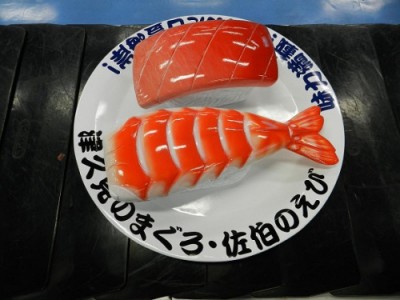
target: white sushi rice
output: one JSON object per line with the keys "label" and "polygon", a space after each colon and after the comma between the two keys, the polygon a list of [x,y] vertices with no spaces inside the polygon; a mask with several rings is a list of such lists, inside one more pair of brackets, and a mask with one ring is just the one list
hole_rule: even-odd
{"label": "white sushi rice", "polygon": [[185,96],[167,101],[156,107],[165,108],[188,107],[204,107],[208,106],[213,107],[222,107],[236,103],[244,101],[248,98],[249,93],[255,88],[252,87],[232,87],[228,88],[220,88],[210,91],[204,91],[195,93]]}

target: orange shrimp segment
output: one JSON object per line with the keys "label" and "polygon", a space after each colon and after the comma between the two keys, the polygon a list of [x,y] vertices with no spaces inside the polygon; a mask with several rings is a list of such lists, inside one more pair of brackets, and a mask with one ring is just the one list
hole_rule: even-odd
{"label": "orange shrimp segment", "polygon": [[213,167],[215,177],[218,177],[227,165],[230,162],[224,150],[220,140],[218,126],[218,122],[220,111],[215,109],[209,108],[204,108],[198,112],[198,127],[199,135],[204,153],[205,167],[205,171]]}
{"label": "orange shrimp segment", "polygon": [[198,112],[189,108],[185,108],[180,111],[173,112],[171,116],[170,123],[171,132],[173,140],[174,150],[179,162],[182,175],[190,174],[189,185],[192,186],[196,184],[203,172],[205,165],[198,151],[193,131],[195,119]]}
{"label": "orange shrimp segment", "polygon": [[245,164],[250,155],[252,151],[252,147],[247,140],[246,134],[244,130],[244,115],[236,110],[226,110],[221,112],[221,125],[224,133],[224,137],[226,141],[227,148],[229,152],[229,157],[232,162],[232,164],[241,167]]}
{"label": "orange shrimp segment", "polygon": [[173,161],[168,144],[166,128],[171,114],[171,112],[164,110],[160,110],[155,113],[143,118],[143,148],[146,164],[149,170],[149,174],[152,180],[152,185],[159,185],[163,188],[161,192],[163,196],[166,196],[173,185],[179,174],[179,170]]}
{"label": "orange shrimp segment", "polygon": [[137,134],[141,121],[140,119],[133,117],[126,122],[122,129],[117,132],[116,133],[113,138],[114,143],[115,159],[116,164],[111,168],[115,168],[113,172],[118,183],[123,186],[133,191],[140,199],[147,200],[147,192],[149,187],[150,179],[143,170],[139,162],[136,145]]}
{"label": "orange shrimp segment", "polygon": [[288,144],[290,140],[289,130],[286,124],[276,121],[257,115],[251,113],[247,113],[246,116],[251,139],[251,143],[254,149],[256,158],[260,158],[266,155],[274,152],[280,149]]}

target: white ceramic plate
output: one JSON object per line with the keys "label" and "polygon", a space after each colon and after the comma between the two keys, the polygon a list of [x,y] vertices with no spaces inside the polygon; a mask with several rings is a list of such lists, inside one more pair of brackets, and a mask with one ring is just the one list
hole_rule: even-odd
{"label": "white ceramic plate", "polygon": [[332,167],[322,166],[287,150],[282,150],[252,166],[245,178],[234,184],[212,189],[178,194],[161,201],[150,201],[136,204],[119,202],[110,197],[104,169],[102,140],[126,121],[129,117],[150,112],[137,105],[133,86],[131,66],[132,59],[131,50],[137,42],[160,30],[186,23],[220,18],[225,19],[233,17],[210,15],[178,17],[149,26],[122,41],[100,62],[85,86],[77,109],[74,130],[74,149],[81,177],[92,199],[109,221],[127,236],[142,245],[162,254],[182,259],[196,261],[228,261],[251,256],[270,249],[299,232],[320,210],[327,200],[338,178],[342,163],[344,147],[344,134],[342,118],[336,97],[326,77],[308,55],[292,42],[269,28],[278,57],[279,79],[272,87],[254,89],[247,101],[236,104],[235,108],[256,113],[280,121],[286,121],[297,113],[313,105],[320,105],[326,122],[321,133],[336,147],[340,162]]}

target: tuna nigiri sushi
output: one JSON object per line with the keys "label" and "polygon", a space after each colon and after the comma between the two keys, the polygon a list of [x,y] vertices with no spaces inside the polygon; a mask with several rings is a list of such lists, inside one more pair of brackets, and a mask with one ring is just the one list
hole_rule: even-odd
{"label": "tuna nigiri sushi", "polygon": [[[206,103],[215,106],[217,102],[221,101],[226,104],[242,100],[252,87],[267,87],[271,85],[277,80],[278,74],[277,62],[272,41],[267,28],[263,25],[252,22],[239,20],[214,20],[183,25],[159,32],[139,43],[135,49],[133,64],[133,82],[138,104],[145,108],[173,99],[186,106],[202,106]],[[209,89],[215,91],[208,94]],[[226,103],[225,99],[230,99],[229,103]],[[202,105],[198,103],[203,100]],[[218,89],[217,94],[214,89]]]}
{"label": "tuna nigiri sushi", "polygon": [[169,195],[171,191],[176,191],[195,187],[204,175],[210,180],[217,180],[226,168],[233,166],[240,168],[280,149],[285,148],[319,163],[329,165],[337,164],[338,160],[334,146],[319,133],[323,125],[323,119],[318,106],[311,106],[285,123],[278,122],[255,114],[231,109],[201,108],[183,108],[172,110],[162,109],[143,116],[130,118],[107,142],[105,155],[106,169],[110,190],[114,187],[125,189],[140,200]]}

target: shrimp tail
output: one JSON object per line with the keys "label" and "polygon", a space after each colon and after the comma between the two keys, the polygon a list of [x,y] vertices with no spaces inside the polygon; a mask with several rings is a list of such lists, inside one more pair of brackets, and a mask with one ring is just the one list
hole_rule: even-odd
{"label": "shrimp tail", "polygon": [[291,137],[290,141],[286,147],[289,150],[322,164],[329,165],[333,165],[337,163],[339,159],[338,158],[334,147],[326,138],[319,134],[324,122],[324,118],[320,115],[321,111],[318,106],[313,106],[296,115],[290,120],[287,123]]}

